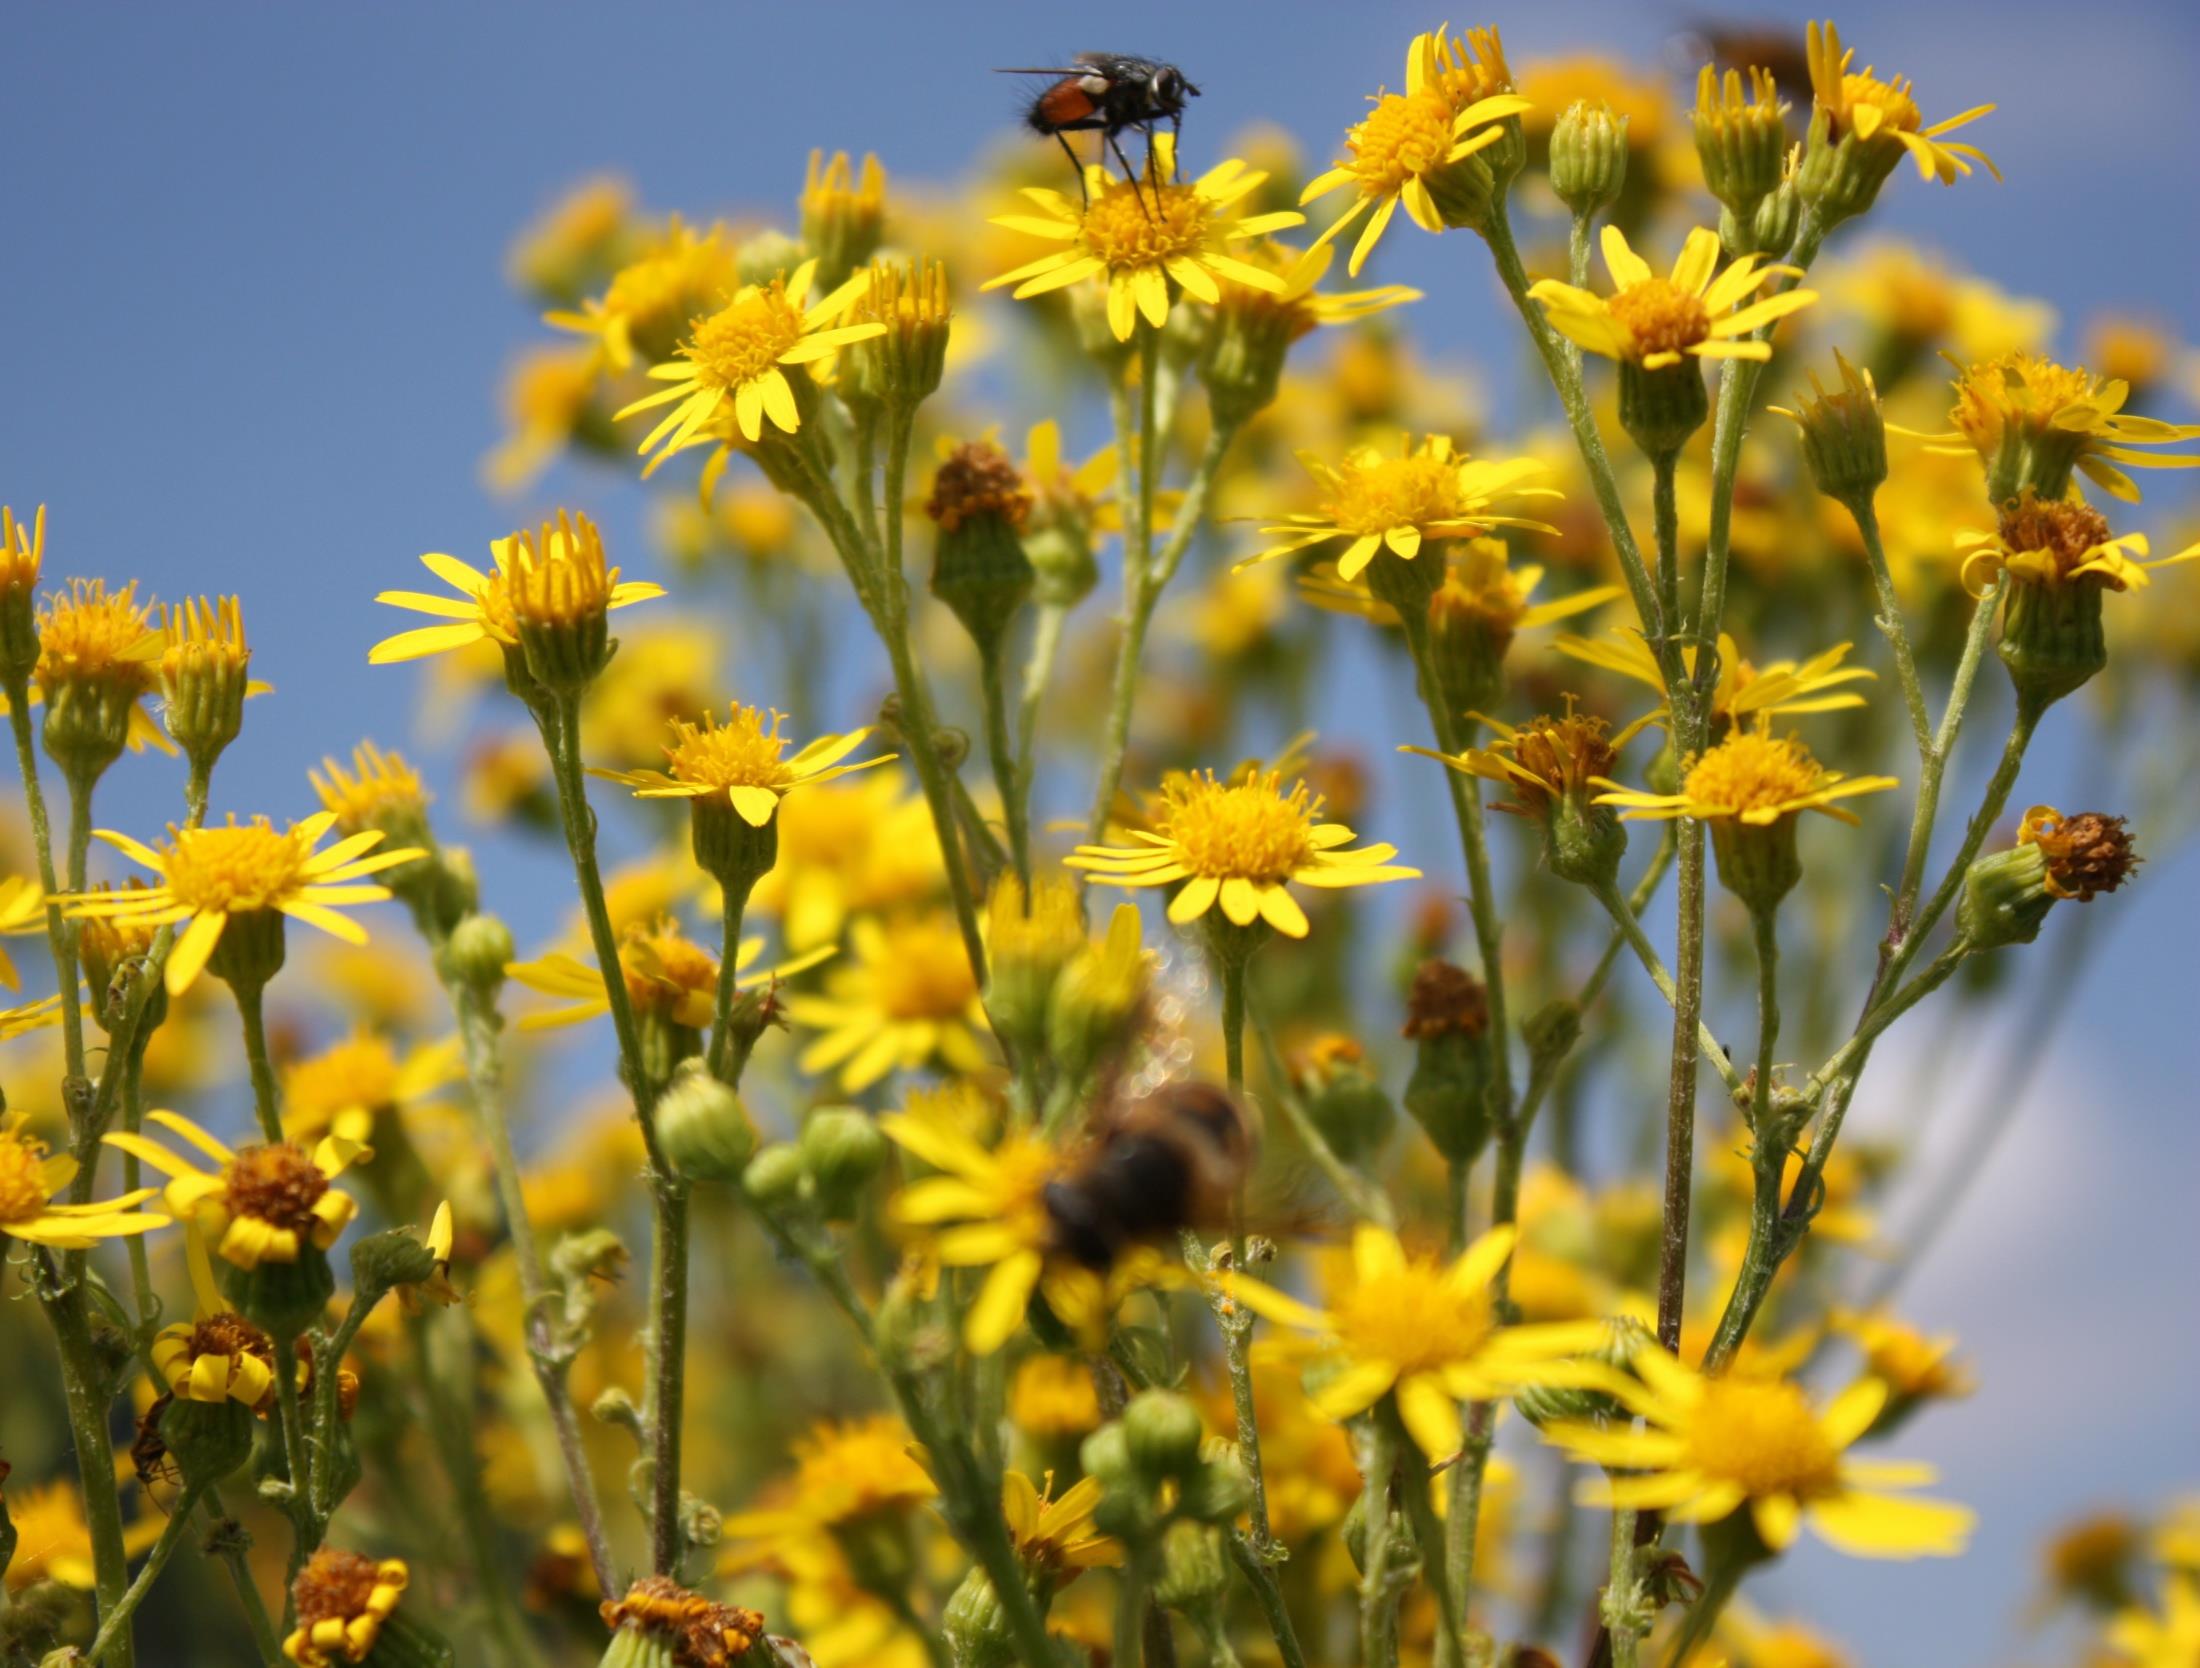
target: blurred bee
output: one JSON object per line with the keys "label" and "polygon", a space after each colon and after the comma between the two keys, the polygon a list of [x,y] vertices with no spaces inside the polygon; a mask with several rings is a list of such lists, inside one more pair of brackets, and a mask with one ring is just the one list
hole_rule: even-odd
{"label": "blurred bee", "polygon": [[1163,1085],[1144,1097],[1104,1102],[1093,1116],[1088,1142],[1069,1173],[1048,1184],[1042,1197],[1058,1250],[1086,1267],[1103,1272],[1130,1246],[1227,1218],[1256,1157],[1257,1136],[1249,1114],[1240,1103],[1214,1084],[1189,1081]]}
{"label": "blurred bee", "polygon": [[1089,206],[1084,170],[1066,136],[1071,132],[1098,131],[1130,180],[1138,178],[1121,146],[1120,134],[1136,128],[1147,137],[1146,175],[1152,177],[1154,129],[1166,118],[1179,135],[1186,98],[1201,94],[1175,66],[1134,56],[1104,53],[1079,53],[1067,68],[1010,68],[996,73],[1045,75],[1057,78],[1034,95],[1026,111],[1026,123],[1033,131],[1056,138],[1071,161]]}
{"label": "blurred bee", "polygon": [[1671,43],[1675,68],[1692,76],[1697,66],[1708,61],[1718,70],[1760,67],[1770,71],[1784,90],[1810,87],[1810,66],[1803,41],[1793,30],[1761,23],[1700,19],[1684,27]]}

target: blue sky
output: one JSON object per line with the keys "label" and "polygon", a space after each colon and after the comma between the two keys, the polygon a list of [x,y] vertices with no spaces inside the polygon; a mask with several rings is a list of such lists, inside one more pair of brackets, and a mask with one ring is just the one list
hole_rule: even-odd
{"label": "blue sky", "polygon": [[[142,579],[156,594],[239,590],[274,699],[254,704],[251,742],[218,778],[215,810],[302,810],[307,766],[366,732],[403,740],[413,679],[367,668],[366,646],[392,626],[367,600],[428,548],[475,552],[513,518],[478,485],[499,372],[531,328],[501,277],[512,230],[578,175],[608,169],[632,178],[650,203],[702,212],[783,209],[811,145],[875,150],[903,177],[948,177],[1014,123],[1014,89],[985,69],[1103,44],[1175,58],[1205,87],[1194,131],[1215,137],[1262,116],[1325,148],[1368,90],[1398,80],[1404,40],[1439,15],[1396,4],[902,4],[517,5],[10,7],[0,25],[9,77],[0,108],[8,340],[0,412],[0,499],[52,505],[54,569]],[[2200,1374],[2200,1329],[2189,1284],[2118,1271],[2191,1267],[2188,1200],[2200,1147],[2186,1118],[2200,1053],[2191,1025],[2189,932],[2200,877],[2190,857],[2146,872],[2146,907],[2123,912],[2096,979],[2009,1143],[1909,1298],[1923,1318],[1972,1338],[1987,1386],[1971,1409],[1921,1423],[1910,1442],[1987,1514],[1979,1546],[1957,1565],[1883,1570],[1806,1559],[1784,1589],[1876,1661],[1985,1662],[2025,1654],[2009,1631],[2032,1538],[2074,1506],[2200,1482],[2200,1446],[2185,1397]],[[1930,115],[2001,101],[1979,135],[2010,177],[1942,193],[1901,178],[1874,224],[1924,235],[2071,318],[2106,302],[2155,313],[2198,338],[2189,167],[2200,150],[2200,10],[2172,3],[1909,5],[1869,0],[1841,18],[1862,55],[1917,75]],[[1385,275],[1459,300],[1417,309],[1413,327],[1434,347],[1502,368],[1517,350],[1493,292],[1452,241],[1405,237]],[[1516,59],[1599,44],[1649,58],[1697,8],[1542,4],[1495,16]],[[108,817],[140,829],[173,815],[173,784],[143,764],[118,777]],[[582,492],[617,549],[639,549],[639,495],[590,475]],[[488,883],[502,907],[553,875],[544,858],[495,852]]]}

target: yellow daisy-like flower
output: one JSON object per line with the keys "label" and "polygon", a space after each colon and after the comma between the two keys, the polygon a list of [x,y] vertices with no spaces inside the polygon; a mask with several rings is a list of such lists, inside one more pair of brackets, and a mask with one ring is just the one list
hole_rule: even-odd
{"label": "yellow daisy-like flower", "polygon": [[1319,822],[1321,803],[1301,780],[1286,794],[1280,774],[1255,775],[1226,784],[1210,773],[1170,775],[1151,807],[1153,828],[1128,830],[1129,845],[1082,845],[1064,863],[1090,873],[1097,882],[1125,887],[1178,886],[1166,913],[1179,926],[1196,921],[1217,905],[1231,923],[1242,928],[1262,920],[1289,937],[1305,937],[1310,924],[1288,887],[1293,884],[1332,890],[1420,877],[1419,870],[1390,863],[1397,849],[1386,843],[1345,850],[1357,836],[1346,826]]}
{"label": "yellow daisy-like flower", "polygon": [[491,543],[493,567],[488,574],[444,552],[423,553],[421,564],[460,594],[457,598],[405,590],[380,591],[375,601],[444,619],[450,623],[413,629],[380,641],[370,651],[369,664],[392,664],[459,649],[488,639],[509,652],[517,649],[522,620],[553,622],[589,612],[614,610],[664,595],[663,588],[653,583],[619,580],[619,568],[607,566],[601,536],[588,516],[560,510],[555,522],[544,523],[537,534],[523,530]]}
{"label": "yellow daisy-like flower", "polygon": [[327,1250],[357,1213],[357,1202],[330,1184],[368,1149],[334,1137],[325,1138],[310,1152],[290,1142],[249,1144],[233,1150],[192,1121],[171,1111],[155,1109],[145,1113],[146,1120],[175,1135],[216,1166],[212,1171],[141,1134],[112,1132],[102,1139],[170,1177],[162,1193],[175,1216],[195,1224],[225,1260],[248,1272],[263,1263],[294,1263],[307,1243]]}
{"label": "yellow daisy-like flower", "polygon": [[48,1203],[78,1175],[80,1165],[69,1155],[48,1156],[46,1143],[27,1133],[28,1115],[20,1111],[0,1112],[0,1236],[65,1250],[88,1250],[101,1239],[131,1236],[169,1225],[170,1217],[134,1209],[156,1191],[150,1187],[103,1202],[78,1204]]}
{"label": "yellow daisy-like flower", "polygon": [[[15,1554],[5,1567],[5,1591],[11,1595],[47,1579],[89,1594],[96,1585],[97,1569],[82,1497],[73,1483],[56,1480],[47,1484],[8,1489],[6,1507],[17,1536]],[[124,1528],[124,1548],[133,1558],[158,1539],[165,1520],[157,1513],[149,1513]]]}
{"label": "yellow daisy-like flower", "polygon": [[961,935],[948,915],[933,912],[887,922],[859,920],[849,932],[854,961],[827,977],[825,995],[790,997],[786,1011],[795,1022],[823,1033],[802,1052],[798,1064],[806,1072],[837,1070],[841,1086],[851,1093],[869,1086],[896,1070],[915,1070],[934,1060],[955,1071],[981,1071],[990,1058],[982,1040],[987,1027],[978,986]]}
{"label": "yellow daisy-like flower", "polygon": [[1134,1247],[1105,1270],[1094,1270],[1059,1252],[1045,1193],[1048,1185],[1069,1170],[1071,1159],[1062,1149],[1022,1131],[1009,1131],[990,1149],[956,1121],[951,1105],[912,1101],[909,1111],[880,1118],[880,1131],[940,1174],[914,1180],[894,1196],[890,1209],[895,1220],[924,1233],[926,1253],[944,1267],[988,1269],[980,1290],[965,1316],[964,1343],[976,1355],[994,1354],[1021,1325],[1034,1293],[1042,1294],[1058,1319],[1090,1347],[1099,1348],[1118,1309],[1138,1289],[1179,1289],[1190,1282],[1181,1264],[1145,1247]]}
{"label": "yellow daisy-like flower", "polygon": [[[1864,696],[1842,686],[1877,679],[1871,669],[1843,665],[1853,645],[1843,642],[1804,661],[1784,660],[1757,665],[1742,655],[1732,635],[1719,634],[1719,669],[1711,699],[1713,731],[1769,717],[1852,709],[1864,705]],[[1664,677],[1655,654],[1637,630],[1615,627],[1606,641],[1562,633],[1550,645],[1569,658],[1619,674],[1665,695]],[[1623,746],[1648,725],[1669,723],[1670,705],[1662,704],[1625,727],[1612,741],[1615,748]],[[1693,672],[1696,652],[1692,645],[1682,646],[1683,667]]]}
{"label": "yellow daisy-like flower", "polygon": [[2130,384],[2024,351],[1962,367],[1954,385],[1953,432],[1922,436],[1931,451],[1957,455],[1975,452],[1993,480],[2014,472],[2008,493],[2028,485],[2057,500],[2072,468],[2123,502],[2138,502],[2142,494],[2123,468],[2200,468],[2200,455],[2139,450],[2200,437],[2200,425],[2180,425],[2125,412]]}
{"label": "yellow daisy-like flower", "polygon": [[1447,226],[1443,205],[1449,171],[1476,153],[1507,138],[1505,122],[1532,107],[1515,92],[1496,31],[1470,31],[1466,42],[1454,42],[1443,29],[1414,36],[1407,50],[1404,93],[1376,95],[1368,115],[1349,129],[1344,143],[1348,155],[1308,183],[1301,194],[1302,205],[1350,185],[1356,193],[1351,206],[1321,234],[1319,242],[1326,245],[1366,215],[1347,270],[1357,276],[1402,204],[1414,223],[1435,234]]}
{"label": "yellow daisy-like flower", "polygon": [[1540,280],[1528,293],[1543,305],[1552,327],[1583,349],[1651,370],[1682,364],[1684,357],[1766,360],[1772,356],[1769,342],[1752,338],[1755,330],[1816,303],[1817,291],[1793,289],[1751,300],[1782,269],[1765,264],[1762,255],[1747,255],[1717,271],[1721,242],[1715,230],[1692,228],[1668,276],[1660,278],[1634,250],[1618,227],[1607,223],[1601,234],[1602,253],[1616,289],[1609,298],[1555,279]]}
{"label": "yellow daisy-like flower", "polygon": [[1603,1321],[1507,1327],[1500,1324],[1490,1283],[1515,1249],[1516,1230],[1508,1226],[1486,1232],[1450,1263],[1409,1252],[1391,1230],[1362,1224],[1351,1242],[1351,1278],[1341,1283],[1327,1309],[1317,1308],[1260,1281],[1232,1274],[1222,1278],[1225,1294],[1258,1315],[1311,1334],[1327,1346],[1334,1370],[1312,1393],[1313,1406],[1325,1418],[1340,1422],[1365,1412],[1386,1396],[1394,1396],[1399,1415],[1416,1444],[1433,1461],[1457,1454],[1463,1442],[1460,1402],[1492,1399],[1525,1382],[1557,1383],[1573,1375],[1564,1358],[1599,1345],[1607,1335]]}
{"label": "yellow daisy-like flower", "polygon": [[1052,1497],[1053,1473],[1047,1472],[1040,1487],[1021,1471],[1007,1470],[1002,1479],[1002,1513],[1019,1558],[1028,1573],[1057,1589],[1088,1568],[1120,1566],[1125,1560],[1123,1544],[1098,1532],[1093,1516],[1105,1489],[1097,1477],[1086,1476],[1057,1499]]}
{"label": "yellow daisy-like flower", "polygon": [[2108,521],[2097,511],[2075,500],[2039,501],[2028,489],[2019,499],[2003,507],[1995,532],[1958,532],[1955,545],[1963,554],[1960,578],[1973,597],[1983,596],[2005,572],[2015,584],[2054,587],[2089,582],[2103,589],[2121,592],[2149,585],[2153,569],[2200,559],[2200,542],[2163,557],[2148,559],[2150,544],[2144,532],[2111,537]]}
{"label": "yellow daisy-like flower", "polygon": [[194,1321],[166,1326],[154,1337],[151,1361],[177,1399],[214,1404],[234,1400],[256,1409],[274,1388],[273,1345],[267,1334],[227,1304],[216,1285],[205,1241],[196,1228],[187,1225],[185,1234],[188,1267],[197,1307]]}
{"label": "yellow daisy-like flower", "polygon": [[287,1139],[303,1144],[331,1134],[356,1144],[370,1144],[376,1121],[382,1115],[423,1100],[467,1075],[462,1050],[456,1036],[409,1049],[402,1057],[387,1039],[363,1029],[318,1053],[286,1064],[282,1071],[282,1124]]}
{"label": "yellow daisy-like flower", "polygon": [[320,851],[314,848],[337,819],[325,810],[277,832],[268,819],[193,829],[171,827],[169,843],[156,850],[114,830],[93,830],[96,836],[161,877],[158,886],[74,895],[63,900],[69,915],[152,927],[188,922],[174,941],[165,969],[165,986],[172,997],[190,988],[215,951],[234,917],[256,922],[272,912],[302,921],[355,945],[368,942],[366,930],[338,909],[389,898],[388,887],[364,882],[366,877],[426,855],[420,848],[374,851],[385,840],[381,830],[361,830]]}
{"label": "yellow daisy-like flower", "polygon": [[1820,116],[1831,121],[1830,136],[1836,142],[1849,132],[1865,142],[1884,132],[1902,145],[1916,162],[1921,178],[1948,184],[1971,173],[1971,160],[1983,165],[1999,180],[1999,170],[1985,153],[1969,143],[1943,143],[1941,136],[1994,112],[1996,104],[1979,105],[1926,128],[1909,79],[1898,75],[1883,82],[1869,65],[1861,73],[1850,71],[1854,49],[1844,49],[1834,23],[1811,21],[1807,28],[1807,49],[1814,99],[1814,125]]}
{"label": "yellow daisy-like flower", "polygon": [[[1480,640],[1492,655],[1501,659],[1515,636],[1602,606],[1624,593],[1618,585],[1586,587],[1545,603],[1530,602],[1546,571],[1541,564],[1512,565],[1508,547],[1498,538],[1475,538],[1449,547],[1445,578],[1428,601],[1429,622],[1440,651],[1470,635]],[[1322,562],[1298,577],[1298,590],[1305,601],[1326,611],[1356,615],[1386,628],[1401,624],[1396,607],[1375,595],[1364,573],[1353,581],[1342,578],[1337,563]]]}
{"label": "yellow daisy-like flower", "polygon": [[400,1559],[375,1560],[362,1555],[325,1546],[316,1550],[292,1585],[297,1625],[283,1641],[283,1655],[298,1668],[334,1668],[337,1663],[358,1664],[369,1659],[409,1583],[409,1567]]}
{"label": "yellow daisy-like flower", "polygon": [[1583,1502],[1661,1511],[1674,1523],[1711,1523],[1747,1506],[1758,1535],[1775,1551],[1792,1545],[1803,1522],[1836,1549],[1867,1558],[1959,1553],[1975,1517],[1967,1508],[1879,1492],[1931,1482],[1932,1468],[1912,1463],[1852,1460],[1844,1452],[1875,1424],[1889,1397],[1885,1383],[1862,1378],[1820,1411],[1792,1381],[1702,1377],[1658,1348],[1644,1347],[1631,1360],[1635,1377],[1612,1373],[1602,1387],[1649,1428],[1562,1422],[1547,1426],[1543,1435],[1577,1461],[1645,1474],[1584,1483]]}
{"label": "yellow daisy-like flower", "polygon": [[1901,784],[1891,776],[1849,777],[1821,766],[1798,739],[1772,737],[1764,720],[1755,729],[1739,729],[1700,756],[1688,769],[1679,794],[1660,794],[1630,790],[1607,780],[1595,803],[1621,807],[1624,819],[1669,820],[1683,817],[1714,822],[1732,820],[1751,826],[1766,826],[1809,809],[1852,824],[1860,819],[1835,801],[1862,794],[1893,789]]}
{"label": "yellow daisy-like flower", "polygon": [[1895,1397],[1906,1399],[1957,1399],[1969,1396],[1977,1386],[1973,1375],[1954,1358],[1958,1343],[1953,1335],[1927,1335],[1902,1322],[1885,1310],[1862,1312],[1836,1308],[1829,1317],[1829,1329],[1852,1340],[1862,1353],[1869,1375],[1886,1383]]}
{"label": "yellow daisy-like flower", "polygon": [[752,907],[780,915],[789,947],[800,950],[838,938],[851,915],[896,910],[930,900],[943,890],[945,877],[936,831],[923,797],[897,773],[883,772],[809,790],[786,801],[778,814],[779,861],[752,892]]}
{"label": "yellow daisy-like flower", "polygon": [[2120,1610],[2109,1625],[2107,1640],[2135,1668],[2184,1668],[2200,1658],[2200,1581],[2185,1573],[2172,1577],[2167,1583],[2159,1616],[2139,1603]]}
{"label": "yellow daisy-like flower", "polygon": [[1283,244],[1267,243],[1246,251],[1247,260],[1275,269],[1284,282],[1281,290],[1249,287],[1234,281],[1224,284],[1220,304],[1224,318],[1238,314],[1245,322],[1274,327],[1286,342],[1298,340],[1318,328],[1345,325],[1423,298],[1423,292],[1403,285],[1384,285],[1364,290],[1323,292],[1317,288],[1334,261],[1336,250],[1333,243],[1319,242],[1302,254]]}
{"label": "yellow daisy-like flower", "polygon": [[821,301],[805,306],[818,263],[813,259],[764,285],[745,285],[715,312],[695,320],[675,359],[650,367],[647,377],[670,385],[620,408],[616,420],[669,404],[674,408],[645,436],[638,451],[668,456],[690,443],[729,399],[740,436],[752,444],[762,438],[766,423],[791,435],[802,425],[795,390],[785,370],[827,362],[844,346],[886,333],[885,323],[835,324],[866,292],[873,275],[861,269]]}
{"label": "yellow daisy-like flower", "polygon": [[[663,1016],[676,1026],[697,1031],[712,1024],[719,959],[685,935],[677,922],[667,917],[629,926],[620,936],[620,961],[632,1007],[638,1016]],[[526,1014],[518,1021],[521,1031],[539,1031],[584,1023],[610,1012],[609,993],[599,968],[568,953],[553,952],[534,961],[509,964],[507,972],[518,983],[541,994],[563,999],[564,1006]],[[832,957],[838,946],[824,944],[772,967],[747,972],[763,950],[763,938],[750,936],[736,945],[736,991],[791,977]]]}
{"label": "yellow daisy-like flower", "polygon": [[1233,157],[1186,185],[1176,178],[1173,142],[1164,134],[1156,139],[1153,179],[1116,179],[1097,163],[1086,168],[1087,201],[1081,208],[1057,191],[1032,186],[1021,193],[1042,212],[994,216],[993,224],[1066,246],[984,283],[984,291],[1011,286],[1014,299],[1026,299],[1097,278],[1106,284],[1109,327],[1118,341],[1130,341],[1141,317],[1156,330],[1168,323],[1172,284],[1188,296],[1211,305],[1220,302],[1224,280],[1276,295],[1286,288],[1282,276],[1230,252],[1228,247],[1305,221],[1295,210],[1238,216],[1234,207],[1264,184],[1269,175]]}
{"label": "yellow daisy-like flower", "polygon": [[[38,659],[31,673],[31,703],[36,706],[63,685],[87,686],[110,692],[116,700],[129,702],[126,739],[132,753],[151,748],[174,756],[176,744],[140,701],[155,688],[165,645],[155,602],[138,602],[135,581],[110,593],[103,581],[76,579],[49,597],[37,620]],[[17,549],[12,561],[33,579],[43,555],[43,513],[30,549]],[[0,697],[0,713],[7,710],[6,700]]]}
{"label": "yellow daisy-like flower", "polygon": [[715,304],[738,284],[735,250],[729,232],[719,224],[699,232],[672,215],[654,244],[613,275],[604,297],[585,300],[581,312],[552,311],[543,320],[554,328],[594,338],[604,360],[615,369],[626,370],[638,357],[669,351],[680,329],[701,309]]}
{"label": "yellow daisy-like flower", "polygon": [[768,1491],[769,1505],[727,1516],[723,1532],[729,1540],[765,1540],[842,1528],[882,1516],[905,1513],[937,1497],[937,1486],[913,1453],[914,1441],[905,1424],[895,1415],[879,1414],[845,1421],[823,1421],[792,1442],[793,1471]]}
{"label": "yellow daisy-like flower", "polygon": [[720,725],[708,714],[701,727],[678,718],[671,721],[673,740],[665,745],[669,769],[622,771],[592,768],[589,774],[631,787],[638,798],[700,798],[723,794],[746,823],[760,828],[772,819],[783,797],[794,790],[889,762],[897,756],[890,753],[850,764],[841,762],[868,738],[870,729],[815,738],[790,758],[781,758],[786,742],[778,730],[786,715],[733,703],[728,723]]}
{"label": "yellow daisy-like flower", "polygon": [[1424,542],[1472,538],[1500,525],[1552,532],[1544,523],[1491,512],[1491,505],[1509,499],[1561,497],[1557,489],[1532,483],[1548,472],[1543,462],[1525,458],[1501,461],[1473,458],[1456,451],[1449,437],[1432,434],[1416,445],[1407,434],[1394,454],[1369,445],[1355,450],[1336,465],[1304,452],[1300,460],[1324,490],[1318,511],[1290,515],[1260,531],[1280,541],[1239,563],[1239,567],[1287,556],[1330,541],[1349,540],[1337,561],[1337,577],[1349,583],[1385,548],[1407,561],[1417,556]]}

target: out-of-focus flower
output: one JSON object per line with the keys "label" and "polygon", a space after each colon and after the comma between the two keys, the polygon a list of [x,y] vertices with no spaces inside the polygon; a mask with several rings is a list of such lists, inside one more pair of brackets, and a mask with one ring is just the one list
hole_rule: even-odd
{"label": "out-of-focus flower", "polygon": [[28,1114],[21,1111],[0,1112],[0,1236],[65,1250],[87,1250],[101,1239],[136,1235],[169,1225],[169,1217],[134,1209],[156,1191],[150,1187],[103,1202],[76,1204],[48,1202],[74,1179],[81,1166],[67,1155],[47,1156],[46,1144],[27,1132]]}
{"label": "out-of-focus flower", "polygon": [[866,918],[855,923],[849,932],[850,960],[828,977],[824,995],[789,997],[786,1010],[797,1024],[822,1033],[800,1055],[802,1071],[836,1071],[842,1087],[853,1093],[899,1070],[910,1071],[936,1061],[955,1071],[979,1071],[987,1063],[986,1023],[977,983],[963,940],[949,916],[933,913],[883,921]]}

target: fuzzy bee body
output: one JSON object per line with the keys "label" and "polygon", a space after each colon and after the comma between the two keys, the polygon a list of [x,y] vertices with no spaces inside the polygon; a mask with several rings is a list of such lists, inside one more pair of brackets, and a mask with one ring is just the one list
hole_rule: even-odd
{"label": "fuzzy bee body", "polygon": [[1250,1168],[1257,1143],[1245,1108],[1215,1085],[1187,1082],[1168,1085],[1141,1099],[1115,1103],[1096,1114],[1088,1148],[1071,1172],[1048,1184],[1042,1197],[1059,1250],[1086,1267],[1105,1271],[1129,1247],[1225,1217]]}

